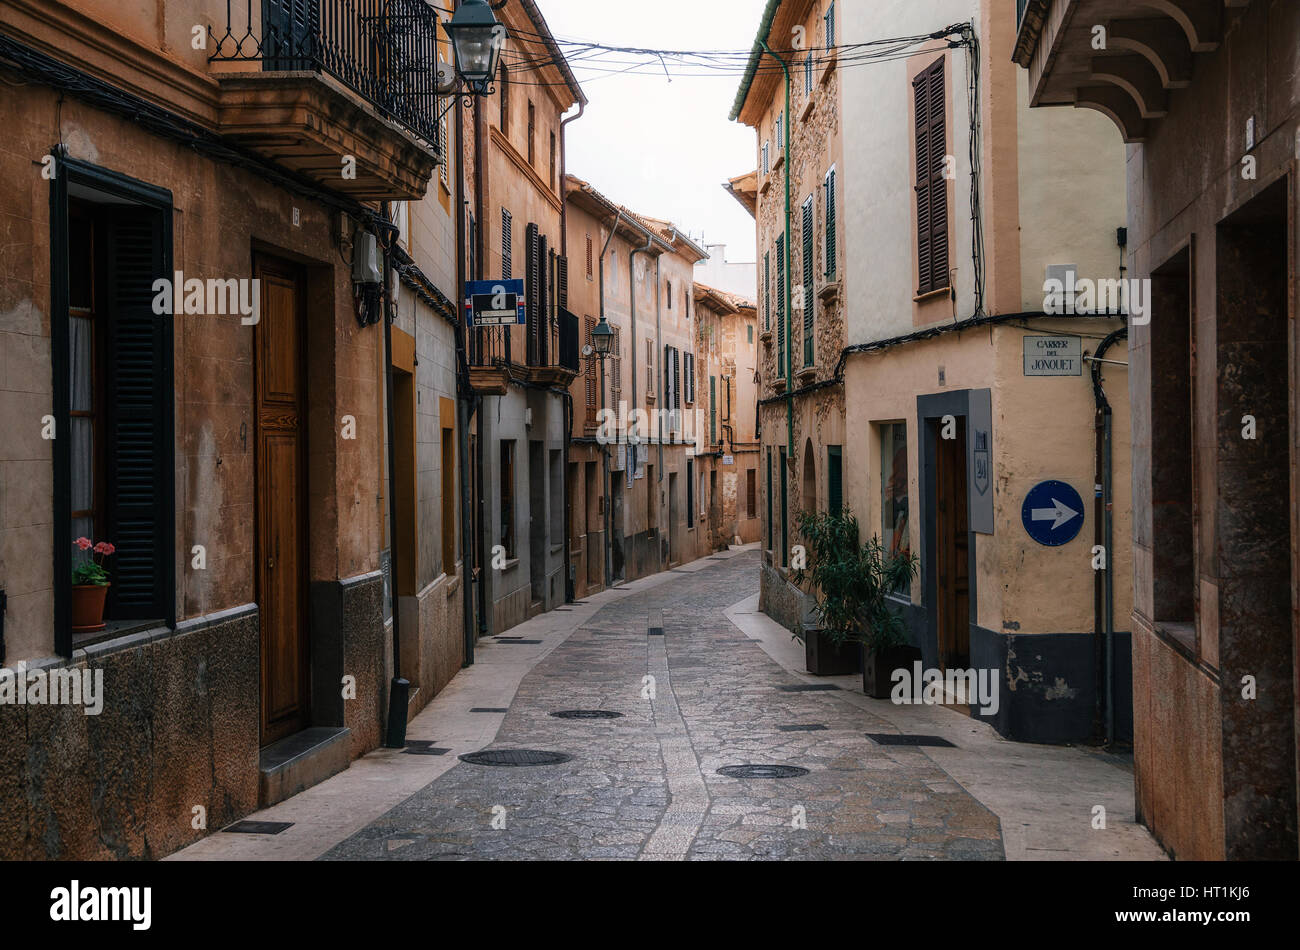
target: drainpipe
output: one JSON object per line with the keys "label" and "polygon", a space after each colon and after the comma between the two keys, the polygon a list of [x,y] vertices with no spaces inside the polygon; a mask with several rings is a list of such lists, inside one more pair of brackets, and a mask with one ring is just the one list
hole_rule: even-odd
{"label": "drainpipe", "polygon": [[[792,374],[792,332],[793,312],[791,306],[791,249],[792,245],[791,224],[791,156],[790,152],[791,98],[791,78],[788,64],[770,50],[765,41],[759,40],[764,52],[776,60],[784,72],[785,90],[785,108],[783,124],[785,215],[785,288],[786,337],[785,346],[786,360],[785,373],[787,394],[793,391]],[[787,395],[787,424],[788,431],[787,462],[794,458],[793,421],[793,402]]]}
{"label": "drainpipe", "polygon": [[463,236],[458,242],[457,267],[457,302],[458,316],[456,334],[460,390],[457,406],[457,446],[460,489],[462,569],[461,573],[462,601],[463,668],[473,664],[476,641],[474,622],[474,602],[472,577],[474,561],[473,550],[473,529],[469,449],[469,426],[475,396],[469,382],[468,363],[468,329],[465,316],[459,302],[464,299],[464,285],[467,279],[467,242],[464,235],[466,200],[463,161],[463,120],[455,106],[456,182],[457,233]]}
{"label": "drainpipe", "polygon": [[[613,587],[612,528],[612,494],[609,446],[607,442],[602,445],[603,488],[604,487],[605,566],[606,588]],[[601,251],[598,262],[599,282],[599,298],[600,318],[603,323],[607,320],[606,313],[605,274],[604,266],[605,258],[623,216],[621,206],[617,211],[613,225]],[[605,375],[605,358],[600,358],[601,389],[600,400],[602,410],[607,408],[604,403],[606,390]]]}
{"label": "drainpipe", "polygon": [[1093,356],[1089,358],[1096,405],[1095,425],[1097,442],[1096,506],[1099,517],[1095,519],[1099,543],[1105,553],[1105,570],[1096,572],[1095,604],[1100,609],[1094,625],[1103,638],[1101,672],[1104,682],[1104,705],[1101,711],[1106,745],[1110,746],[1114,740],[1114,677],[1113,502],[1113,465],[1112,408],[1105,394],[1101,373],[1105,354],[1110,348],[1128,335],[1128,328],[1124,327],[1112,333],[1104,339]]}
{"label": "drainpipe", "polygon": [[[571,391],[566,416],[568,428],[564,445],[565,521],[564,546],[566,595],[566,604],[575,601],[575,587],[571,562],[572,494],[568,484],[569,472],[569,455],[573,424],[572,396]],[[567,125],[584,116],[586,101],[579,101],[577,114],[560,121],[560,171],[557,185],[561,204],[561,255],[568,264],[567,201]]]}
{"label": "drainpipe", "polygon": [[[487,582],[485,534],[487,530],[485,491],[485,452],[484,413],[479,411],[479,435],[476,441],[475,475],[478,505],[474,545],[478,555],[476,559],[475,586],[477,602],[477,628],[479,636],[487,632]],[[485,211],[486,145],[487,136],[482,97],[474,97],[475,188],[476,230],[475,279],[482,279],[486,258],[486,236],[487,232]],[[484,408],[481,400],[478,408]]]}
{"label": "drainpipe", "polygon": [[[659,392],[660,406],[657,415],[657,463],[655,507],[656,511],[656,524],[660,526],[664,525],[661,501],[664,477],[663,412],[669,408],[666,402],[667,394],[666,382],[667,378],[667,368],[664,361],[664,348],[662,343],[661,320],[662,305],[661,296],[661,276],[662,254],[656,257],[655,290],[655,301],[656,355],[660,363]],[[669,562],[661,559],[661,567],[666,568]],[[661,538],[657,538],[661,554],[663,547]],[[667,527],[671,538],[671,526]]]}
{"label": "drainpipe", "polygon": [[[391,328],[394,316],[392,302],[392,266],[390,249],[385,247],[383,261],[385,285],[384,302],[384,342],[387,448],[387,487],[389,516],[390,590],[392,609],[393,676],[391,682],[385,748],[403,748],[405,743],[409,698],[409,682],[401,677],[400,607],[397,581],[399,574],[398,525],[396,492],[395,411]],[[385,220],[391,221],[390,202],[384,201],[381,207]]]}
{"label": "drainpipe", "polygon": [[[633,250],[629,256],[629,280],[631,304],[630,313],[630,334],[632,342],[631,361],[631,378],[632,410],[635,411],[638,405],[637,400],[637,352],[640,342],[636,334],[637,294],[635,279],[635,261],[638,254],[648,254],[653,245],[653,236],[646,231],[646,244],[641,248]],[[632,474],[635,475],[635,467]]]}

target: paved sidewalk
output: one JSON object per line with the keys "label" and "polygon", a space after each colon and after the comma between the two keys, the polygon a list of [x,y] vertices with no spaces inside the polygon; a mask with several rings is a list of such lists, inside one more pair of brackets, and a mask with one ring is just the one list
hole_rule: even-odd
{"label": "paved sidewalk", "polygon": [[[804,645],[792,639],[789,631],[759,611],[757,594],[728,608],[725,615],[793,675],[807,682],[828,682],[843,686],[839,698],[888,722],[891,731],[942,736],[954,744],[954,748],[930,747],[925,754],[1000,818],[1007,860],[1167,860],[1167,855],[1145,828],[1136,823],[1132,757],[1083,747],[1036,745],[1005,740],[988,724],[946,707],[902,705],[866,697],[861,690],[861,677],[813,677],[805,672]],[[1106,828],[1093,829],[1094,807],[1105,808]]]}

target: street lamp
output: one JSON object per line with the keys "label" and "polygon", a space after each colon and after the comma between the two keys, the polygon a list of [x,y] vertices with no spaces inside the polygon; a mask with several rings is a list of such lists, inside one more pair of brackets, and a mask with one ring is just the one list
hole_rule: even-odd
{"label": "street lamp", "polygon": [[612,348],[614,333],[606,318],[602,317],[599,323],[590,333],[596,356],[602,360],[610,354]]}
{"label": "street lamp", "polygon": [[501,52],[506,36],[505,27],[498,21],[486,0],[466,0],[443,27],[452,41],[456,70],[460,77],[473,92],[480,95],[485,94],[496,73]]}

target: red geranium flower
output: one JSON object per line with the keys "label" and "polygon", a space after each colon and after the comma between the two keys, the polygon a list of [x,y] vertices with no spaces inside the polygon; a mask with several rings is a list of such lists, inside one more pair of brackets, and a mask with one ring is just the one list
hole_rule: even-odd
{"label": "red geranium flower", "polygon": [[92,547],[92,543],[87,537],[79,537],[74,543],[83,551],[90,549]]}

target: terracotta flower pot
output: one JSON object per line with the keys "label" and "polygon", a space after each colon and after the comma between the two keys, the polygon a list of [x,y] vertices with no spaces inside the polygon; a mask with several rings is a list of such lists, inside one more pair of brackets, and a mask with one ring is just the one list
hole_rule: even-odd
{"label": "terracotta flower pot", "polygon": [[107,592],[110,585],[72,585],[71,614],[72,632],[77,633],[93,632],[105,629],[103,616]]}

